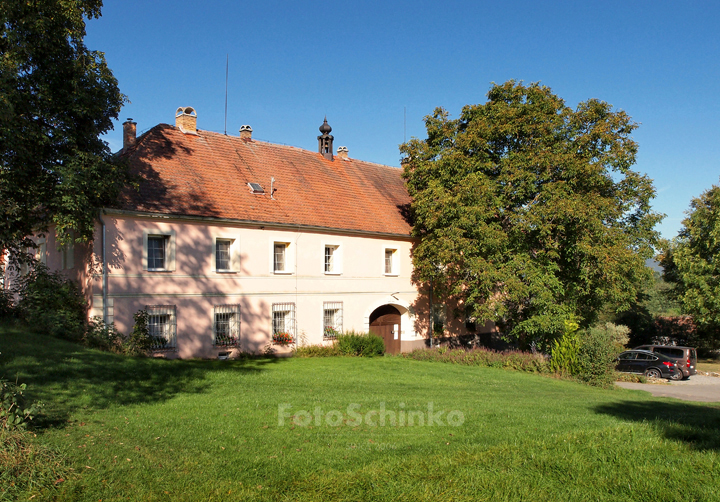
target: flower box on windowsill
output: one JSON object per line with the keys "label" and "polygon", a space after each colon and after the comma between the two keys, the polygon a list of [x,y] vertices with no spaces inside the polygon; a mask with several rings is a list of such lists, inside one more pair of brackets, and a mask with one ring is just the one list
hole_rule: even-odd
{"label": "flower box on windowsill", "polygon": [[290,333],[282,332],[278,332],[273,334],[273,343],[277,345],[282,345],[284,346],[292,344],[294,341],[292,336]]}
{"label": "flower box on windowsill", "polygon": [[323,334],[323,339],[326,340],[335,340],[340,335],[339,331],[331,327],[325,327]]}
{"label": "flower box on windowsill", "polygon": [[237,337],[228,336],[222,335],[217,335],[215,342],[215,346],[222,347],[233,347],[237,346],[238,342]]}

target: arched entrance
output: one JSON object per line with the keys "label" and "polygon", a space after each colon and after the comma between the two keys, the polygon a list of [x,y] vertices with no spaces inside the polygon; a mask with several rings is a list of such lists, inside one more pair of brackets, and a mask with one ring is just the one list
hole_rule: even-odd
{"label": "arched entrance", "polygon": [[379,336],[384,339],[386,352],[390,354],[396,354],[400,353],[401,347],[401,314],[399,310],[391,305],[383,305],[372,312],[369,319],[370,323],[370,332]]}

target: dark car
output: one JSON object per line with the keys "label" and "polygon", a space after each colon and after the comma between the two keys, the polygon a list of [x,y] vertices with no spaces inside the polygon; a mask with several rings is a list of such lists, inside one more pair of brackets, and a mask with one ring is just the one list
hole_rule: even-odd
{"label": "dark car", "polygon": [[617,361],[616,370],[623,372],[642,374],[648,377],[659,378],[665,378],[675,380],[679,380],[683,378],[683,373],[675,360],[659,353],[655,353],[645,350],[630,350],[622,353],[618,356]]}
{"label": "dark car", "polygon": [[634,348],[634,350],[644,350],[664,355],[676,361],[683,372],[683,380],[689,377],[696,374],[697,356],[696,349],[691,347],[659,345],[645,345]]}

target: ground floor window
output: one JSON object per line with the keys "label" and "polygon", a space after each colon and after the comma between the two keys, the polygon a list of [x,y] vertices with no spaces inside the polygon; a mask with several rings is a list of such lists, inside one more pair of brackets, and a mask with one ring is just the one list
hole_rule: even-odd
{"label": "ground floor window", "polygon": [[219,346],[233,346],[237,345],[240,335],[240,306],[236,304],[230,305],[218,305],[214,306],[214,321],[213,325],[214,345]]}
{"label": "ground floor window", "polygon": [[335,339],[343,330],[343,302],[324,302],[323,307],[323,339]]}
{"label": "ground floor window", "polygon": [[164,350],[176,348],[176,306],[172,305],[150,305],[145,307],[148,314],[148,326],[149,334],[152,340],[152,350]]}
{"label": "ground floor window", "polygon": [[273,341],[282,344],[292,343],[295,338],[295,303],[278,303],[272,305],[272,331]]}

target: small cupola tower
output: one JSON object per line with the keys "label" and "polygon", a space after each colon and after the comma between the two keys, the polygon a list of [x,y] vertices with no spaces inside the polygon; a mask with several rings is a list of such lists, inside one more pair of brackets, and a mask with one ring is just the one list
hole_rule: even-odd
{"label": "small cupola tower", "polygon": [[324,123],[320,126],[319,130],[322,134],[318,138],[318,144],[319,152],[327,159],[333,161],[333,136],[329,134],[332,130],[331,126],[327,122],[327,120],[325,116]]}

